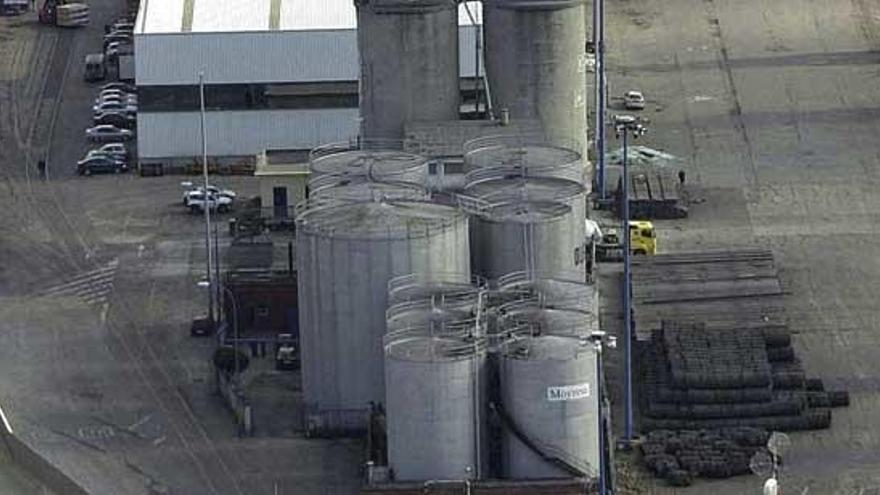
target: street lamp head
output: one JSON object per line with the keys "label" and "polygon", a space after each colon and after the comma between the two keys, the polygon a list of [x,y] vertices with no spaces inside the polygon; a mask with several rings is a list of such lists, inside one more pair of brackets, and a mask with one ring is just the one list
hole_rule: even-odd
{"label": "street lamp head", "polygon": [[197,282],[197,286],[199,287],[206,288],[210,287],[211,283],[207,280],[201,280]]}

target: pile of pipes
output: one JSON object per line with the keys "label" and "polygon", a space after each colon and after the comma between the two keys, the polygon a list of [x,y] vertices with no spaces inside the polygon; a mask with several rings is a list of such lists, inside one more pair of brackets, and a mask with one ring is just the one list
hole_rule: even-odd
{"label": "pile of pipes", "polygon": [[749,463],[754,454],[760,450],[765,450],[770,434],[767,430],[757,428],[740,427],[715,430],[655,430],[648,434],[641,446],[644,462],[657,477],[665,479],[672,486],[689,486],[694,476],[714,478],[724,478],[750,472]]}
{"label": "pile of pipes", "polygon": [[[652,342],[643,351],[643,377],[642,430],[649,432],[648,439],[666,438],[672,435],[667,431],[700,430],[703,437],[711,438],[744,428],[771,431],[791,431],[829,428],[831,421],[831,408],[849,405],[847,391],[825,392],[822,380],[806,377],[801,363],[795,356],[788,331],[753,329],[734,330],[708,329],[701,323],[683,323],[664,321],[661,329],[653,331]],[[742,441],[716,443],[704,448],[715,463],[695,465],[677,453],[679,449],[667,447],[661,451],[678,459],[674,464],[670,457],[657,457],[661,449],[649,445],[644,449],[648,466],[658,475],[678,484],[688,478],[675,470],[685,470],[692,476],[726,477],[747,472],[747,457],[745,469],[739,461],[744,454],[738,446],[751,446],[754,442],[746,438]]]}
{"label": "pile of pipes", "polygon": [[654,332],[653,344],[646,354],[646,392],[642,427],[643,431],[740,427],[758,427],[781,431],[790,431],[828,428],[831,422],[830,407],[848,405],[848,394],[844,392],[825,393],[820,379],[806,379],[801,363],[794,355],[787,333],[765,333],[758,329],[746,329],[736,332],[706,329],[703,324],[664,322],[662,329]]}

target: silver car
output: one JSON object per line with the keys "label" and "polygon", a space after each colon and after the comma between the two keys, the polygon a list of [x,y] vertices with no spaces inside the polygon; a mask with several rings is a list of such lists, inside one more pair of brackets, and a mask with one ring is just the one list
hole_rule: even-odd
{"label": "silver car", "polygon": [[99,125],[86,129],[86,137],[90,140],[96,142],[105,142],[114,141],[114,142],[131,140],[134,135],[132,131],[126,129],[122,129],[112,125]]}
{"label": "silver car", "polygon": [[645,100],[644,96],[641,92],[637,91],[629,91],[624,94],[624,108],[632,110],[640,110],[645,108]]}

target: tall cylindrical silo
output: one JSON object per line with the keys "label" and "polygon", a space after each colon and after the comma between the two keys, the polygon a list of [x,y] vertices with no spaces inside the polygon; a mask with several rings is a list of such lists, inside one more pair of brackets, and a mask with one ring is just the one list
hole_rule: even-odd
{"label": "tall cylindrical silo", "polygon": [[[552,143],[565,146],[573,142],[582,157],[587,158],[586,69],[584,58],[586,35],[586,9],[584,0],[487,0],[484,4],[484,24],[486,43],[486,66],[494,108],[509,108],[511,119],[536,118],[542,123],[545,132]],[[585,170],[585,176],[590,177],[589,170]]]}
{"label": "tall cylindrical silo", "polygon": [[567,147],[551,144],[544,137],[525,135],[496,135],[477,138],[464,144],[464,164],[466,173],[478,170],[495,170],[505,173],[516,172],[523,176],[542,176],[563,178],[582,183],[591,178],[584,176],[583,158],[578,150],[574,149],[575,143]]}
{"label": "tall cylindrical silo", "polygon": [[[599,464],[598,417],[596,353],[589,342],[581,339],[559,336],[541,336],[528,338],[507,344],[500,355],[500,380],[503,417],[507,422],[502,440],[504,475],[509,478],[520,479],[570,477],[574,475],[597,476]],[[556,462],[545,461],[544,456],[556,458]]]}
{"label": "tall cylindrical silo", "polygon": [[494,178],[468,183],[463,196],[476,198],[475,202],[467,203],[472,210],[472,256],[474,272],[489,279],[517,271],[553,274],[577,273],[581,278],[585,277],[586,251],[584,234],[585,202],[585,189],[580,183],[564,179],[543,177]]}
{"label": "tall cylindrical silo", "polygon": [[479,343],[445,339],[415,337],[397,339],[387,343],[385,356],[387,429],[389,467],[394,470],[396,481],[417,481],[443,479],[455,480],[472,479],[481,475],[481,455],[484,435],[482,431],[483,409],[481,388],[486,385],[480,381],[485,365],[485,352]]}
{"label": "tall cylindrical silo", "polygon": [[311,429],[333,429],[346,415],[345,411],[362,411],[370,401],[384,401],[384,386],[382,338],[384,334],[387,303],[387,282],[393,277],[415,272],[428,273],[469,273],[468,221],[466,215],[454,208],[427,202],[407,200],[358,202],[330,200],[314,200],[300,206],[297,216],[297,253],[303,392]]}
{"label": "tall cylindrical silo", "polygon": [[459,118],[459,102],[458,15],[457,2],[449,0],[357,0],[358,22],[358,45],[361,63],[360,80],[360,111],[362,122],[362,135],[367,138],[382,138],[403,139],[405,122],[415,120],[454,120]]}

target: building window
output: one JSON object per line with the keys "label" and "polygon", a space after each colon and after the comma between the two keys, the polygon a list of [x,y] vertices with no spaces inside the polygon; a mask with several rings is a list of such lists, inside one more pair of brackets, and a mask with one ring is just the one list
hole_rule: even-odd
{"label": "building window", "polygon": [[[276,109],[355,108],[359,107],[357,82],[319,82],[309,83],[268,84],[264,83],[238,84],[205,84],[205,110],[216,111]],[[139,108],[143,112],[199,111],[201,103],[199,85],[172,85],[170,86],[139,86]]]}

